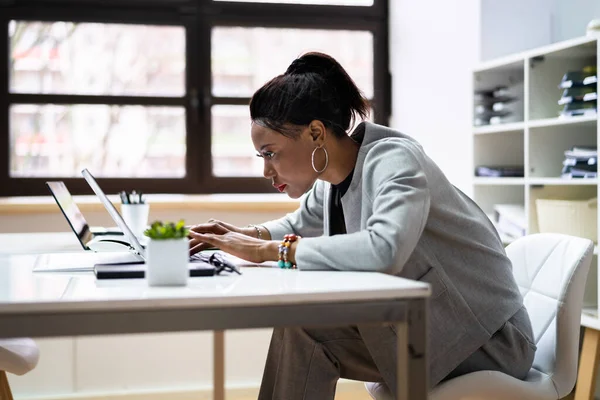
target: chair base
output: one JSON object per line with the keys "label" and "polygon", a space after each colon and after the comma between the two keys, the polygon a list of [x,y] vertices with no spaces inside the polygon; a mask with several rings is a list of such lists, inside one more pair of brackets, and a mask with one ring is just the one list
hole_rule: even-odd
{"label": "chair base", "polygon": [[5,371],[0,371],[0,400],[13,400],[12,392],[11,391],[6,373]]}

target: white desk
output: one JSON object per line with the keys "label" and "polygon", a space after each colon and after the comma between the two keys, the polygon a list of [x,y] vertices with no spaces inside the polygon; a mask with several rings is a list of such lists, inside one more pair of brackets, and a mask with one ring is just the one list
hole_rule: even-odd
{"label": "white desk", "polygon": [[[398,399],[423,399],[427,398],[426,327],[426,300],[431,292],[426,284],[375,273],[337,272],[315,272],[259,268],[243,268],[243,276],[224,276],[192,278],[186,288],[149,288],[144,280],[117,280],[97,281],[92,273],[69,274],[61,273],[32,273],[35,255],[3,254],[0,260],[0,337],[15,337],[20,336],[43,337],[110,334],[239,329],[284,326],[345,325],[363,323],[395,323],[398,331]],[[223,383],[215,376],[215,399],[224,399]],[[216,352],[222,353],[222,343]],[[6,236],[0,235],[0,244]]]}

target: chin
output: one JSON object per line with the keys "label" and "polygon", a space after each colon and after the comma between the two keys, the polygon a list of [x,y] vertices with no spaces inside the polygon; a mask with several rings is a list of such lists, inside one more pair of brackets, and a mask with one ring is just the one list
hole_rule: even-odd
{"label": "chin", "polygon": [[291,193],[286,191],[286,195],[287,194],[289,198],[294,199],[299,199],[303,194],[294,193],[294,192]]}

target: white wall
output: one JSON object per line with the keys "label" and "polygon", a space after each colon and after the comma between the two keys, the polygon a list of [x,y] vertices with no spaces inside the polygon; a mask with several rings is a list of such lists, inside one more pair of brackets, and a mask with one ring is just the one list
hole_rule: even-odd
{"label": "white wall", "polygon": [[552,32],[552,41],[555,42],[569,39],[585,35],[586,28],[589,21],[595,18],[600,18],[600,1],[596,0],[551,0],[553,17]]}
{"label": "white wall", "polygon": [[585,35],[588,22],[595,18],[600,18],[600,1],[594,0],[481,0],[481,50],[482,60],[490,59]]}
{"label": "white wall", "polygon": [[481,60],[491,59],[513,53],[546,45],[552,42],[552,0],[481,0]]}
{"label": "white wall", "polygon": [[480,0],[391,0],[390,5],[390,55],[393,84],[392,89],[392,126],[412,136],[421,142],[429,156],[441,167],[452,183],[468,194],[472,192],[471,184],[473,172],[471,133],[472,85],[471,70],[479,60]]}

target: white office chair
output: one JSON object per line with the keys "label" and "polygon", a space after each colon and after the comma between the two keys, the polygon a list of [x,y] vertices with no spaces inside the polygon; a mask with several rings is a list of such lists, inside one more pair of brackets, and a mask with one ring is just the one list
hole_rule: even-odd
{"label": "white office chair", "polygon": [[39,350],[36,344],[32,339],[26,338],[16,338],[14,339],[0,339],[0,400],[13,400],[12,394],[7,377],[6,372],[12,373],[18,375],[22,375],[29,372],[36,367],[39,359]]}
{"label": "white office chair", "polygon": [[[429,396],[431,400],[554,400],[562,398],[572,391],[576,380],[581,312],[585,283],[593,253],[593,244],[590,240],[558,234],[536,234],[520,238],[507,247],[506,251],[513,264],[513,273],[522,294],[531,319],[537,349],[533,365],[526,379],[522,381],[497,371],[480,371],[461,376],[442,383],[433,389]],[[392,398],[386,386],[380,383],[365,383],[368,390],[374,400],[387,400]]]}

